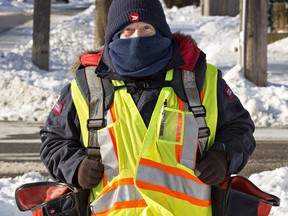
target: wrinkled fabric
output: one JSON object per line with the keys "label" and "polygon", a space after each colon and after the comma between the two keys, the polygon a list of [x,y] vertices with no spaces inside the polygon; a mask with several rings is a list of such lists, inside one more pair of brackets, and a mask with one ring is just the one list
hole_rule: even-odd
{"label": "wrinkled fabric", "polygon": [[171,39],[165,37],[160,34],[157,34],[152,36],[140,37],[125,39],[116,38],[114,41],[109,44],[109,54],[112,60],[112,63],[118,74],[126,76],[137,77],[144,77],[149,76],[155,74],[166,66],[169,61],[172,57],[173,49]]}

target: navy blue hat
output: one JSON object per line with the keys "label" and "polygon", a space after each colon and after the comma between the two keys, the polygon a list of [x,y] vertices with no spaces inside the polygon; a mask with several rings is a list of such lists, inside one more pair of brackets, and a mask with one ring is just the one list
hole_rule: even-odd
{"label": "navy blue hat", "polygon": [[160,32],[166,37],[172,39],[172,33],[166,21],[166,19],[161,3],[157,0],[113,0],[108,13],[108,19],[106,32],[105,37],[105,43],[108,44],[110,43],[114,35],[128,25],[135,22],[145,22],[151,24],[154,28]]}

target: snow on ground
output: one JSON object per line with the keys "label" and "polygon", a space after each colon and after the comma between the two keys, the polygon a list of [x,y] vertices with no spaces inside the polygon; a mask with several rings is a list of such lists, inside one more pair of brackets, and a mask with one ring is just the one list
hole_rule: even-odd
{"label": "snow on ground", "polygon": [[[234,92],[241,100],[244,106],[251,114],[252,118],[257,126],[262,127],[275,127],[288,126],[288,80],[287,76],[288,70],[288,53],[287,49],[288,43],[288,38],[282,40],[268,46],[268,87],[258,87],[245,79],[240,67],[237,63],[239,53],[235,52],[235,48],[237,48],[239,43],[238,31],[239,23],[239,16],[233,17],[201,17],[199,8],[191,6],[180,9],[174,7],[171,9],[164,9],[169,23],[173,32],[180,31],[191,35],[196,41],[198,45],[207,55],[208,61],[218,67],[223,71],[224,77]],[[3,53],[0,59],[0,74],[2,78],[0,82],[1,91],[2,95],[0,99],[0,120],[7,120],[12,121],[16,120],[44,122],[47,116],[49,110],[53,105],[62,87],[71,81],[72,77],[68,70],[76,56],[80,53],[86,50],[93,49],[94,19],[94,11],[95,7],[93,4],[89,9],[67,21],[65,21],[51,30],[50,57],[50,71],[46,72],[37,68],[31,64],[31,51],[32,41],[26,44],[19,44],[11,52]],[[15,3],[15,1],[1,0],[2,4],[6,2]],[[18,109],[24,105],[22,110]]]}
{"label": "snow on ground", "polygon": [[[244,107],[250,112],[256,126],[267,127],[288,127],[288,81],[287,76],[288,38],[283,39],[268,46],[268,87],[258,87],[245,79],[241,69],[237,64],[238,54],[234,49],[238,47],[239,41],[238,37],[239,17],[201,17],[199,8],[192,7],[165,9],[168,21],[173,31],[180,31],[191,35],[206,54],[209,62],[219,67],[223,72],[224,78],[243,103]],[[86,50],[93,48],[94,14],[95,7],[92,6],[70,20],[65,21],[51,30],[50,61],[51,70],[47,72],[40,70],[31,64],[31,51],[32,41],[26,44],[18,44],[11,52],[5,53],[0,51],[0,87],[1,91],[0,104],[0,120],[16,121],[20,120],[32,122],[44,122],[62,87],[69,83],[73,77],[68,71],[70,66],[77,55]],[[254,174],[249,178],[263,190],[280,197],[282,201],[280,207],[272,209],[271,215],[280,216],[287,214],[288,204],[288,184],[287,180],[288,172],[288,166],[275,170]],[[1,216],[31,215],[29,212],[22,213],[17,210],[14,198],[14,192],[17,186],[25,183],[48,180],[38,173],[29,173],[15,178],[8,178],[0,179],[0,202]],[[32,11],[32,1],[25,2],[21,0],[0,0],[0,12],[19,11]],[[70,0],[71,4],[90,1]],[[273,175],[273,181],[270,180]]]}

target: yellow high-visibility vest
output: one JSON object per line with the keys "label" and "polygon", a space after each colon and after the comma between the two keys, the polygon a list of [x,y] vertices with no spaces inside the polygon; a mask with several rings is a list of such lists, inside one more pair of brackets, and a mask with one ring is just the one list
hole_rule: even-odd
{"label": "yellow high-visibility vest", "polygon": [[[104,176],[99,185],[92,190],[91,197],[94,201],[91,203],[92,215],[185,215],[212,215],[210,195],[211,188],[199,180],[194,173],[198,146],[198,125],[195,117],[192,112],[188,111],[187,105],[176,95],[172,87],[162,87],[147,129],[131,95],[127,92],[126,88],[121,88],[114,92],[114,99],[106,116],[107,126],[98,131],[98,139],[100,146],[101,155],[104,166]],[[217,102],[217,69],[211,65],[207,65],[206,77],[201,95],[202,104],[206,109],[206,122],[211,134],[208,141],[209,148],[214,142],[218,115]],[[89,117],[89,107],[82,95],[75,80],[71,84],[72,96],[79,118],[84,145],[88,146],[88,133],[86,124]],[[123,86],[124,82],[114,80],[112,85]],[[174,75],[172,70],[166,73],[166,78]]]}

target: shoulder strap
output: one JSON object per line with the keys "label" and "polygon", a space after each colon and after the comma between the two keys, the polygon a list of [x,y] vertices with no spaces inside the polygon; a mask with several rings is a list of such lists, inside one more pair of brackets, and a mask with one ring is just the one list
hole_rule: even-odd
{"label": "shoulder strap", "polygon": [[[96,66],[88,66],[83,69],[78,71],[77,71],[75,79],[80,90],[88,105],[89,111],[89,117],[87,121],[88,141],[88,145],[86,149],[86,153],[89,157],[94,158],[100,154],[100,146],[98,140],[97,131],[102,128],[106,127],[106,121],[104,117],[105,107],[105,90],[103,84],[102,79],[98,77],[95,72]],[[104,86],[107,87],[107,84]]]}
{"label": "shoulder strap", "polygon": [[207,142],[210,135],[210,131],[209,127],[207,127],[205,119],[206,114],[206,110],[204,106],[202,104],[200,98],[200,96],[196,83],[195,73],[189,71],[183,70],[182,73],[182,79],[184,88],[188,102],[190,111],[192,111],[195,117],[199,127],[198,137],[199,143],[199,148],[201,155],[206,148]]}
{"label": "shoulder strap", "polygon": [[104,117],[104,103],[105,97],[102,82],[100,78],[96,75],[95,71],[96,67],[92,66],[90,66],[85,68],[86,78],[87,78],[87,82],[89,93],[89,119],[87,120],[88,138],[88,146],[86,152],[88,156],[93,158],[95,156],[100,154],[100,146],[98,140],[97,131],[102,128],[106,127],[106,121]]}

